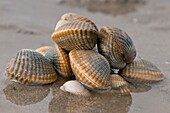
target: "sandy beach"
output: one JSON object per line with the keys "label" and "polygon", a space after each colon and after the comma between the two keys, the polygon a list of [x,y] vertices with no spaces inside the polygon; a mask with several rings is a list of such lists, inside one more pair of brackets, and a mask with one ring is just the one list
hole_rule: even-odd
{"label": "sandy beach", "polygon": [[[63,113],[65,112],[72,113],[84,111],[83,113],[91,112],[96,113],[100,113],[97,109],[101,107],[105,108],[101,113],[106,109],[112,113],[170,113],[170,75],[169,77],[170,69],[170,14],[170,0],[149,0],[143,5],[136,6],[136,11],[121,15],[106,14],[99,12],[89,12],[86,8],[64,5],[65,4],[60,5],[57,0],[36,0],[32,1],[26,0],[1,0],[0,5],[0,60],[0,113]],[[67,93],[65,94],[57,89],[62,82],[59,81],[49,85],[36,87],[29,87],[11,82],[6,75],[5,70],[7,64],[17,51],[24,48],[29,49],[35,49],[42,46],[55,45],[51,38],[51,35],[54,30],[55,25],[62,15],[63,14],[68,12],[74,12],[85,16],[92,20],[100,28],[103,26],[108,26],[117,27],[124,30],[132,39],[137,50],[137,55],[155,64],[165,74],[165,80],[147,87],[143,87],[134,93],[124,96],[112,95],[108,94],[108,98],[102,98],[102,95],[94,94],[94,97],[90,100],[84,101],[86,98],[81,99],[74,96],[70,97],[71,95]],[[77,106],[71,107],[65,110],[65,104],[68,108],[70,104],[76,104],[80,105],[80,107]],[[92,108],[88,107],[87,103],[95,101],[102,104],[91,103]],[[111,97],[113,101],[109,101]],[[74,108],[78,110],[74,112]],[[82,100],[84,103],[80,104]],[[73,112],[69,112],[70,109]],[[73,100],[76,100],[72,103]]]}

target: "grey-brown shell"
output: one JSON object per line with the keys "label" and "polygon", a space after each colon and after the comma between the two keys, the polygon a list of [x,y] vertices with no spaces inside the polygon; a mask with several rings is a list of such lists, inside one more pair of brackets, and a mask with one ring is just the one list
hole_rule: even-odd
{"label": "grey-brown shell", "polygon": [[86,22],[94,26],[97,31],[98,31],[97,27],[94,22],[93,22],[89,19],[85,17],[75,13],[67,13],[63,15],[62,14],[61,20],[67,21],[68,22],[75,21],[79,21]]}
{"label": "grey-brown shell", "polygon": [[63,20],[59,20],[56,25],[55,28],[55,30],[53,31],[55,31],[60,27],[65,24],[69,23],[70,21]]}
{"label": "grey-brown shell", "polygon": [[119,74],[125,78],[127,80],[131,82],[138,83],[148,83],[157,82],[163,80],[164,76],[162,72],[152,63],[143,59],[139,58],[136,58],[132,63],[128,64],[127,65],[125,68],[119,71]]}
{"label": "grey-brown shell", "polygon": [[46,58],[52,63],[54,67],[61,76],[66,77],[67,77],[67,78],[72,76],[72,70],[71,68],[68,54],[61,48],[60,48],[56,43],[55,48],[51,48],[45,55]]}
{"label": "grey-brown shell", "polygon": [[50,46],[43,46],[38,48],[34,51],[41,53],[44,57],[45,55],[50,48],[53,48]]}
{"label": "grey-brown shell", "polygon": [[70,51],[74,49],[81,49],[85,50],[92,49],[94,48],[97,42],[98,33],[94,27],[90,24],[85,22],[77,21],[73,21],[60,26],[52,35],[52,39],[62,48],[68,51]]}
{"label": "grey-brown shell", "polygon": [[119,93],[125,94],[130,93],[130,90],[128,88],[129,83],[122,77],[120,75],[116,74],[112,74],[110,75],[111,85],[113,90],[118,90],[121,92]]}
{"label": "grey-brown shell", "polygon": [[108,62],[103,56],[96,52],[91,50],[72,50],[69,54],[70,61],[73,72],[75,75],[77,80],[79,81],[88,88],[95,91],[106,91],[110,89],[110,67]]}
{"label": "grey-brown shell", "polygon": [[136,55],[136,52],[135,47],[130,37],[123,31],[117,28],[103,27],[100,30],[100,36],[97,44],[99,53],[103,55],[109,62],[111,66],[111,68],[117,69],[121,69],[121,68],[125,67],[126,63],[130,63],[131,62],[135,59]]}
{"label": "grey-brown shell", "polygon": [[14,56],[8,64],[6,68],[7,74],[8,72],[8,77],[12,80],[17,81],[24,84],[31,84],[29,85],[36,84],[46,84],[54,82],[57,78],[57,74],[56,74],[55,70],[50,62],[41,54],[33,50],[25,49],[21,49],[23,50],[18,51],[15,57]]}

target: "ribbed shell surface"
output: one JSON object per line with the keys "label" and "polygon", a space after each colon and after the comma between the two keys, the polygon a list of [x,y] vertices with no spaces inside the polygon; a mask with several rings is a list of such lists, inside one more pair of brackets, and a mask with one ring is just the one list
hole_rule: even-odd
{"label": "ribbed shell surface", "polygon": [[114,89],[118,88],[123,87],[127,85],[128,85],[127,81],[119,75],[117,74],[111,74],[110,76],[112,88],[116,88]]}
{"label": "ribbed shell surface", "polygon": [[35,51],[40,53],[44,56],[49,49],[53,47],[50,46],[42,46],[44,47],[37,48]]}
{"label": "ribbed shell surface", "polygon": [[61,48],[60,48],[56,43],[55,48],[51,48],[45,55],[46,58],[50,60],[50,61],[53,65],[59,74],[64,77],[71,77],[72,75],[72,70],[71,68],[68,54]]}
{"label": "ribbed shell surface", "polygon": [[117,74],[111,74],[110,76],[111,84],[112,88],[118,90],[122,91],[120,92],[123,93],[130,93],[130,91],[127,86],[128,86],[128,83],[124,78]]}
{"label": "ribbed shell surface", "polygon": [[44,56],[37,52],[32,50],[27,49],[23,49],[19,51],[18,51],[15,57],[14,56],[8,64],[6,70],[8,74],[8,77],[12,80],[14,80],[24,84],[28,84],[32,85],[37,84],[46,84],[54,82],[57,78],[57,75],[52,65]]}
{"label": "ribbed shell surface", "polygon": [[157,82],[163,80],[164,76],[162,72],[153,64],[150,62],[140,58],[136,58],[132,63],[128,64],[127,65],[125,68],[119,71],[119,74],[125,78],[127,80],[131,82],[138,83],[148,83]]}
{"label": "ribbed shell surface", "polygon": [[52,35],[52,39],[62,48],[68,51],[75,49],[84,49],[82,50],[92,49],[94,48],[97,42],[98,33],[95,28],[91,24],[84,22],[79,21],[75,21],[73,22],[67,23],[59,27],[58,28]]}
{"label": "ribbed shell surface", "polygon": [[55,28],[55,30],[53,31],[55,31],[60,27],[65,24],[69,23],[70,21],[63,20],[59,20],[56,25]]}
{"label": "ribbed shell surface", "polygon": [[69,54],[70,61],[73,72],[75,75],[77,80],[78,80],[84,85],[88,88],[97,91],[106,91],[110,89],[110,67],[108,62],[103,56],[96,52],[91,50],[72,50]]}
{"label": "ribbed shell surface", "polygon": [[98,30],[97,27],[94,22],[93,22],[87,18],[75,13],[68,13],[64,14],[61,18],[61,20],[71,21],[69,22],[74,21],[79,21],[86,22],[94,26],[98,32]]}
{"label": "ribbed shell surface", "polygon": [[75,19],[75,20],[82,21],[82,22],[86,22],[94,26],[97,31],[98,31],[98,29],[94,22],[93,22],[87,18],[80,16],[76,18]]}
{"label": "ribbed shell surface", "polygon": [[103,55],[109,62],[111,66],[111,68],[117,69],[121,69],[121,68],[125,67],[126,63],[130,63],[131,62],[135,59],[136,55],[136,51],[133,43],[131,39],[126,33],[121,30],[117,28],[102,27],[100,31],[100,35],[97,44],[99,53]]}

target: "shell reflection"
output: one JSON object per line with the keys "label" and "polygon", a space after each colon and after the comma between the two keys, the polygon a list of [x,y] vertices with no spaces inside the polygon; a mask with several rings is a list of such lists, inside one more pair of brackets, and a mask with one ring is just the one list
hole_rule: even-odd
{"label": "shell reflection", "polygon": [[17,105],[27,105],[34,104],[41,101],[49,94],[50,90],[49,88],[44,86],[42,87],[43,86],[29,87],[21,84],[15,83],[11,83],[13,84],[9,84],[4,90],[3,88],[3,91],[6,97],[6,99],[13,103]]}
{"label": "shell reflection", "polygon": [[115,113],[113,112],[122,113],[127,113],[129,110],[132,103],[132,99],[131,95],[117,95],[111,92],[107,93],[98,93],[92,92],[90,97],[87,97],[77,96],[70,93],[65,93],[61,91],[56,94],[56,95],[51,101],[49,104],[49,113],[95,113]]}
{"label": "shell reflection", "polygon": [[152,87],[148,85],[144,84],[146,85],[142,84],[137,84],[133,85],[129,85],[128,88],[131,92],[135,93],[146,92],[152,89]]}

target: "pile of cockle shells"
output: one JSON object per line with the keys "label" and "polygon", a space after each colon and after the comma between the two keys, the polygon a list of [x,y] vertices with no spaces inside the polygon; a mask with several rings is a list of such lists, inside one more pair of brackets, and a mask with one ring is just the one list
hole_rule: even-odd
{"label": "pile of cockle shells", "polygon": [[[121,93],[129,93],[130,91],[127,86],[130,84],[139,83],[141,84],[157,82],[163,80],[164,76],[162,72],[153,64],[150,62],[140,58],[141,57],[136,57],[136,50],[134,44],[132,40],[125,32],[117,28],[103,26],[99,32],[96,25],[89,19],[77,14],[73,13],[65,13],[56,25],[55,30],[52,35],[52,39],[55,43],[55,47],[47,46],[39,48],[35,50],[27,49],[23,49],[17,52],[17,54],[11,60],[8,64],[6,69],[8,76],[12,81],[16,81],[23,84],[32,85],[37,85],[48,84],[53,82],[57,80],[58,76],[62,76],[68,79],[75,75],[76,80],[71,80],[67,82],[60,87],[61,90],[69,92],[78,95],[90,96],[90,91],[88,90],[99,92],[106,92],[112,90],[120,90]],[[97,50],[94,49],[97,44]]]}

